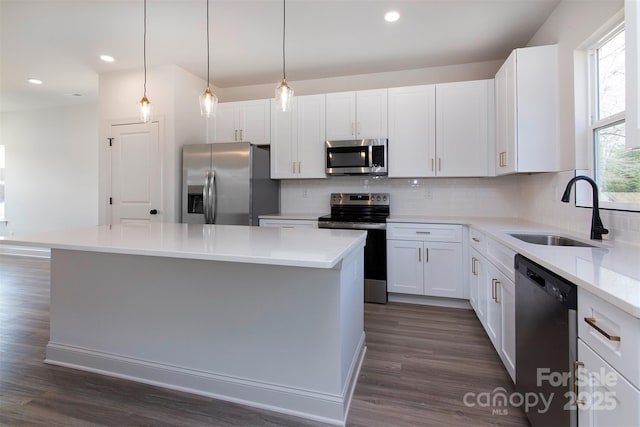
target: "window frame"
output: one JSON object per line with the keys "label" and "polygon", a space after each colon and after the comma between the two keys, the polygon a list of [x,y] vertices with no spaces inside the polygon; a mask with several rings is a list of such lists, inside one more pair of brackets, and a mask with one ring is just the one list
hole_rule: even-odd
{"label": "window frame", "polygon": [[[588,66],[587,65],[588,75],[587,81],[588,87],[588,130],[587,134],[588,154],[588,171],[577,171],[578,174],[584,172],[597,181],[597,149],[595,136],[597,131],[618,124],[626,124],[627,109],[609,116],[604,118],[599,118],[599,92],[598,57],[597,50],[616,36],[622,31],[626,31],[624,16],[621,16],[609,25],[601,32],[601,36],[597,37],[587,50]],[[600,209],[624,211],[640,212],[640,203],[625,203],[604,201],[600,198],[599,205]],[[583,207],[592,207],[590,188],[583,187],[582,189],[576,188],[576,206]]]}

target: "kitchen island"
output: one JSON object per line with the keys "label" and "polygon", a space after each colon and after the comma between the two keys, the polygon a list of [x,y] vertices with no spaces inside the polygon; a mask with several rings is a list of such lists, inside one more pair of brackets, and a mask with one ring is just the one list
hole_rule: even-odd
{"label": "kitchen island", "polygon": [[343,426],[366,348],[363,321],[363,255],[366,232],[350,230],[283,229],[235,226],[153,223],[115,225],[37,234],[13,238],[2,243],[51,247],[51,286],[50,337],[46,353],[46,363],[90,371],[263,408]]}

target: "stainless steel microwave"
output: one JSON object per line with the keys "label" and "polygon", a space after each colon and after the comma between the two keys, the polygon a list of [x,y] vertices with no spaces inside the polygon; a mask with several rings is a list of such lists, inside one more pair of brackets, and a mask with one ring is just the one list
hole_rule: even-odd
{"label": "stainless steel microwave", "polygon": [[351,140],[329,141],[325,141],[326,149],[325,162],[327,175],[387,175],[387,139],[361,139],[359,140]]}

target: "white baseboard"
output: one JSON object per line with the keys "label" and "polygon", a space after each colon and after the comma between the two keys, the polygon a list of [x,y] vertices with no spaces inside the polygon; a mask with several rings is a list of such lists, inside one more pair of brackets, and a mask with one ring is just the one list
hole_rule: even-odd
{"label": "white baseboard", "polygon": [[334,395],[250,380],[143,360],[50,342],[47,346],[45,363],[91,372],[227,401],[339,426],[345,426],[350,405],[366,350],[364,332],[352,361],[342,395]]}
{"label": "white baseboard", "polygon": [[387,298],[391,302],[395,302],[406,303],[435,306],[464,309],[472,309],[472,308],[468,300],[461,299],[447,298],[405,294],[389,293]]}
{"label": "white baseboard", "polygon": [[24,246],[0,245],[0,254],[3,255],[22,256],[26,257],[43,258],[50,258],[51,252],[49,248],[34,247]]}

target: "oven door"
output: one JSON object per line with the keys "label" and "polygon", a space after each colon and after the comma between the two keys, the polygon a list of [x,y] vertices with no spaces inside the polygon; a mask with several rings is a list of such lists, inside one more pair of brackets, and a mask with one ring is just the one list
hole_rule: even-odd
{"label": "oven door", "polygon": [[387,295],[386,228],[386,224],[382,223],[333,222],[329,221],[319,221],[319,228],[348,229],[352,229],[367,230],[367,235],[364,253],[364,301],[368,302],[386,304],[388,300]]}

